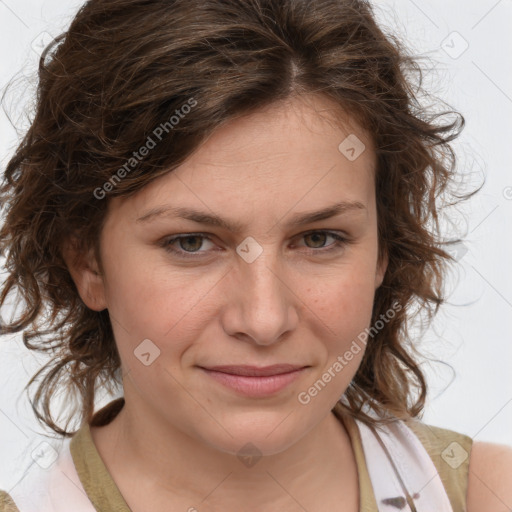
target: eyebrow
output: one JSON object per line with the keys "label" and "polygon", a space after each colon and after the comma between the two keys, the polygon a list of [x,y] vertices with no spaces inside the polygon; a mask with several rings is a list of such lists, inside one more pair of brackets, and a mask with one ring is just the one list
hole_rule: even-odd
{"label": "eyebrow", "polygon": [[[145,223],[162,216],[168,216],[186,219],[197,223],[219,227],[234,233],[241,233],[245,227],[242,223],[230,221],[217,215],[199,211],[188,207],[182,207],[162,206],[149,210],[136,220],[137,223]],[[316,222],[349,212],[366,210],[364,204],[358,201],[341,201],[317,211],[298,213],[292,216],[290,220],[286,222],[287,226],[291,227],[304,225]]]}

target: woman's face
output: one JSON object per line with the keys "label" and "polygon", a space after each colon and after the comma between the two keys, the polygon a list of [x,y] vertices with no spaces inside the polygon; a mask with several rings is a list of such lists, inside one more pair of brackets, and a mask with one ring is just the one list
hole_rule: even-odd
{"label": "woman's face", "polygon": [[[386,264],[378,265],[377,225],[374,180],[375,153],[365,133],[355,123],[343,130],[327,120],[326,108],[334,107],[325,100],[309,97],[309,101],[318,111],[297,99],[271,107],[224,125],[183,165],[145,187],[133,197],[111,199],[101,239],[101,254],[104,270],[103,282],[95,281],[92,272],[80,287],[82,298],[94,309],[108,308],[123,368],[125,404],[160,424],[180,431],[223,452],[235,453],[249,441],[265,454],[278,453],[299,440],[328,415],[357,372],[365,347],[357,338],[369,326],[375,290],[381,284]],[[204,369],[222,365],[263,367],[285,363],[304,369],[284,377],[229,377],[224,373],[210,373]],[[336,215],[299,224],[293,222],[299,217],[322,211],[340,203],[347,203]],[[198,211],[196,221],[183,218],[177,209]],[[222,218],[223,224],[206,222],[206,218]],[[177,235],[189,235],[173,241]]]}

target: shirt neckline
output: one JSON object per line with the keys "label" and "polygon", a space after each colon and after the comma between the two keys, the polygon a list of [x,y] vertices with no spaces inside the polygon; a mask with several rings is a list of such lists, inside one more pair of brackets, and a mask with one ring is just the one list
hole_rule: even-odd
{"label": "shirt neckline", "polygon": [[[107,469],[94,443],[89,426],[98,424],[98,417],[102,425],[107,424],[116,416],[124,404],[124,398],[120,397],[110,402],[94,415],[90,423],[85,421],[70,441],[70,451],[76,470],[86,494],[97,511],[132,512]],[[359,512],[378,512],[378,510],[365,460],[360,434],[355,420],[347,414],[334,414],[342,422],[349,436],[356,460],[359,485]]]}

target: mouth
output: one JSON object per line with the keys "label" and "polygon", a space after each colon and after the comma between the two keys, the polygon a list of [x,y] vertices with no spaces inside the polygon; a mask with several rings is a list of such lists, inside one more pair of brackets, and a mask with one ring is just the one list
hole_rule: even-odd
{"label": "mouth", "polygon": [[258,398],[272,396],[283,390],[302,375],[309,366],[282,364],[264,367],[258,367],[242,365],[228,365],[209,367],[210,368],[199,367],[204,373],[214,381],[244,397]]}
{"label": "mouth", "polygon": [[270,365],[272,366],[261,367],[242,365],[227,365],[208,367],[204,367],[205,370],[215,371],[227,374],[234,375],[254,377],[262,377],[276,375],[280,375],[296,371],[306,367],[302,365],[280,364]]}

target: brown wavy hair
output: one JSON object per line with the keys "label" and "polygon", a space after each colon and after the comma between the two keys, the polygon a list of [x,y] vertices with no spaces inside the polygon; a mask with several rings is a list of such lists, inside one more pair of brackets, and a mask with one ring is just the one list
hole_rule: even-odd
{"label": "brown wavy hair", "polygon": [[[337,104],[371,134],[377,156],[376,186],[379,256],[388,255],[388,267],[381,287],[376,292],[371,325],[397,303],[402,307],[368,342],[364,358],[345,394],[347,405],[338,402],[333,410],[338,414],[345,412],[371,425],[380,423],[361,409],[368,402],[376,411],[405,419],[421,415],[427,395],[427,384],[418,363],[420,354],[409,338],[407,326],[420,310],[431,319],[443,302],[445,266],[453,259],[442,247],[439,214],[454,183],[456,156],[450,143],[463,129],[465,117],[449,108],[439,113],[421,102],[429,96],[422,86],[424,69],[396,35],[385,34],[376,21],[371,4],[361,0],[90,0],[81,7],[67,30],[46,47],[39,62],[36,104],[30,127],[6,167],[0,194],[5,216],[0,233],[0,246],[8,273],[0,293],[0,306],[6,306],[9,293],[16,293],[23,306],[19,317],[1,325],[2,334],[22,332],[26,348],[52,354],[51,359],[31,378],[25,390],[42,378],[31,402],[36,418],[62,436],[71,436],[70,420],[91,421],[98,389],[111,391],[119,384],[120,363],[108,311],[94,312],[83,304],[61,254],[64,241],[74,239],[80,251],[93,247],[101,267],[98,245],[109,197],[128,196],[184,162],[214,130],[228,121],[294,95],[320,94]],[[104,199],[98,197],[132,155],[173,112],[181,119],[165,133],[165,139],[110,188]],[[64,428],[57,424],[50,407],[62,389],[77,399]],[[197,104],[185,115],[179,116],[182,107],[193,99]]]}

